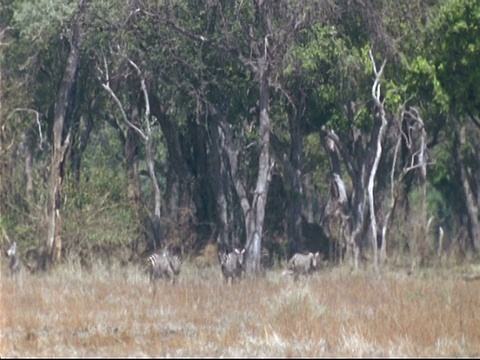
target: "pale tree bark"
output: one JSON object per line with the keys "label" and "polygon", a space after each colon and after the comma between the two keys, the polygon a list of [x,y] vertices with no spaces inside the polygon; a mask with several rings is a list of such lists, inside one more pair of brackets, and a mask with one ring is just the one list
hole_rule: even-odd
{"label": "pale tree bark", "polygon": [[259,135],[258,142],[260,147],[258,170],[255,187],[250,195],[246,180],[239,170],[238,161],[238,155],[242,144],[236,144],[231,133],[230,125],[220,121],[222,134],[226,139],[224,144],[230,167],[230,176],[239,199],[244,219],[246,239],[246,269],[248,273],[255,274],[261,272],[261,251],[265,213],[269,185],[271,180],[271,172],[273,163],[270,152],[270,133],[271,129],[269,108],[270,94],[270,80],[273,45],[269,44],[269,38],[274,32],[269,10],[270,4],[265,4],[262,0],[256,3],[259,18],[266,34],[263,39],[250,38],[252,52],[248,57],[234,50],[235,44],[213,44],[207,37],[193,34],[170,22],[175,29],[197,41],[210,43],[223,51],[227,50],[236,56],[242,64],[256,74],[259,92]]}
{"label": "pale tree bark", "polygon": [[[222,131],[222,126],[227,126],[227,121],[225,115],[216,110],[210,111],[215,120],[210,123],[211,145],[211,149],[212,153],[211,158],[211,178],[213,182],[213,188],[216,205],[217,217],[217,243],[221,251],[232,251],[232,245],[229,240],[232,236],[231,222],[229,222],[229,210],[233,208],[230,200],[228,161],[227,141],[225,132]],[[236,157],[238,152],[230,148],[232,156]],[[231,143],[230,147],[236,146]]]}
{"label": "pale tree bark", "polygon": [[421,126],[421,135],[419,141],[419,151],[417,155],[418,163],[420,167],[420,175],[421,197],[421,212],[422,216],[421,221],[421,233],[419,239],[421,243],[420,259],[420,263],[424,265],[427,255],[428,240],[427,199],[427,169],[426,146],[426,138],[424,129],[422,121]]}
{"label": "pale tree bark", "polygon": [[347,249],[347,236],[350,232],[350,212],[346,186],[342,178],[341,161],[335,143],[326,133],[319,137],[329,160],[329,164],[331,171],[330,191],[328,200],[321,217],[321,223],[325,230],[328,237],[338,245],[335,248],[331,249],[329,254],[330,260],[334,260],[338,259],[343,262],[343,255],[332,251],[336,248]]}
{"label": "pale tree bark", "polygon": [[[131,60],[128,61],[134,67],[141,82],[141,89],[144,96],[145,103],[144,126],[145,135],[141,137],[144,139],[146,151],[146,160],[148,171],[153,188],[154,198],[154,210],[152,220],[153,228],[155,232],[154,237],[159,238],[161,226],[161,193],[155,171],[154,164],[154,155],[152,147],[153,143],[153,139],[152,130],[150,122],[150,105],[149,98],[144,76],[136,64]],[[156,240],[157,243],[160,245],[160,239]]]}
{"label": "pale tree bark", "polygon": [[[227,122],[224,116],[216,116],[219,132],[219,136],[222,140],[217,144],[223,148],[222,151],[228,158],[228,163],[230,170],[230,175],[236,192],[239,199],[244,219],[246,234],[246,242],[245,247],[247,256],[246,257],[247,271],[253,274],[257,274],[261,269],[260,265],[262,237],[268,188],[271,180],[271,171],[274,164],[271,158],[270,151],[270,122],[268,104],[270,98],[267,74],[265,69],[266,63],[259,62],[260,74],[260,99],[259,103],[260,111],[260,137],[259,141],[260,145],[259,165],[256,185],[251,196],[248,191],[244,175],[239,169],[238,158],[242,144],[237,143],[234,139],[231,126]],[[219,199],[220,205],[224,204],[224,199]],[[223,228],[224,233],[228,232]],[[225,239],[220,240],[225,243]]]}
{"label": "pale tree bark", "polygon": [[126,125],[138,135],[145,146],[147,168],[152,186],[154,198],[154,208],[152,216],[151,214],[152,227],[154,231],[155,242],[157,246],[161,245],[161,230],[161,193],[155,171],[154,166],[154,156],[152,146],[153,142],[153,138],[150,115],[150,102],[147,88],[144,76],[140,69],[132,60],[128,59],[129,64],[134,68],[140,80],[140,86],[145,102],[145,111],[143,120],[140,127],[130,121],[125,112],[123,105],[110,86],[108,68],[106,65],[106,61],[104,60],[105,71],[100,72],[104,74],[105,78],[101,85],[114,100],[120,110],[123,119]]}
{"label": "pale tree bark", "polygon": [[[261,269],[260,264],[263,229],[269,184],[271,180],[271,172],[273,165],[270,152],[270,122],[269,109],[270,91],[268,81],[269,72],[267,58],[267,54],[265,53],[265,59],[259,61],[258,66],[260,82],[259,104],[260,116],[259,120],[260,138],[260,145],[259,164],[257,180],[251,204],[251,209],[242,206],[244,213],[246,224],[246,235],[247,271],[254,274],[259,273]],[[265,43],[265,52],[267,51],[267,43]]]}
{"label": "pale tree bark", "polygon": [[72,30],[72,35],[70,41],[70,50],[62,80],[59,86],[56,103],[54,111],[52,145],[52,151],[48,189],[48,195],[46,213],[47,235],[42,252],[41,262],[40,267],[45,269],[51,264],[56,264],[60,260],[62,248],[62,225],[61,220],[62,186],[65,169],[65,156],[70,140],[70,129],[64,129],[66,116],[72,101],[72,92],[81,56],[80,52],[84,36],[84,18],[88,5],[88,0],[81,0],[77,17]]}
{"label": "pale tree bark", "polygon": [[370,217],[370,222],[372,233],[373,264],[375,271],[379,271],[378,262],[377,225],[374,197],[374,188],[377,170],[382,154],[382,145],[384,138],[386,129],[388,124],[384,107],[384,100],[381,100],[380,81],[386,61],[384,61],[378,70],[373,56],[370,50],[370,58],[372,62],[375,78],[372,88],[372,95],[375,106],[375,112],[381,123],[377,136],[376,145],[376,151],[374,161],[370,172],[367,189],[368,193],[368,198]]}
{"label": "pale tree bark", "polygon": [[[351,132],[355,133],[351,153],[347,148],[347,142],[352,141],[349,139],[341,140],[337,133],[332,130],[323,130],[321,134],[323,143],[327,144],[329,158],[332,169],[332,188],[336,190],[341,196],[340,198],[334,198],[327,207],[328,214],[324,215],[325,220],[322,222],[331,221],[335,216],[341,216],[341,221],[342,235],[345,240],[345,259],[351,263],[353,269],[358,269],[361,252],[362,242],[365,232],[365,228],[366,216],[365,212],[366,202],[366,195],[367,169],[370,157],[366,150],[373,148],[366,140],[365,134],[360,133],[360,130],[354,128]],[[344,164],[353,187],[348,191],[340,171],[340,159]],[[344,194],[349,193],[347,201],[345,201]]]}
{"label": "pale tree bark", "polygon": [[[355,123],[356,105],[353,101],[346,108],[347,121],[350,125],[350,131],[341,137],[333,130],[323,129],[321,133],[323,145],[328,155],[332,172],[332,194],[324,214],[322,223],[327,223],[336,218],[341,218],[341,232],[345,240],[345,256],[350,262],[353,269],[358,269],[364,240],[367,236],[367,224],[370,224],[371,231],[375,233],[372,238],[374,257],[374,266],[377,267],[377,229],[374,202],[374,189],[376,172],[382,151],[381,145],[383,140],[386,127],[386,114],[383,108],[383,104],[380,100],[380,90],[379,83],[385,63],[378,70],[372,56],[375,79],[372,88],[372,94],[374,101],[374,120],[371,130],[366,132],[356,127]],[[352,186],[348,191],[342,176],[340,161],[344,164]],[[366,217],[370,213],[370,218]]]}
{"label": "pale tree bark", "polygon": [[225,148],[222,150],[227,154],[231,177],[240,202],[244,218],[246,233],[246,243],[245,247],[247,256],[247,272],[254,274],[260,272],[261,245],[266,203],[269,185],[271,178],[271,171],[274,164],[271,158],[270,151],[270,132],[268,108],[269,94],[267,80],[264,76],[260,86],[260,143],[259,166],[256,185],[250,200],[245,180],[239,169],[238,158],[240,147],[233,138],[232,130],[230,126],[223,117],[217,117],[219,126],[221,130],[220,136],[225,139],[221,143]]}
{"label": "pale tree bark", "polygon": [[[165,22],[176,31],[204,46],[210,46],[221,52],[235,58],[254,75],[259,92],[258,107],[259,114],[258,131],[259,161],[254,190],[247,189],[247,181],[240,172],[237,165],[237,157],[243,149],[242,139],[234,147],[230,141],[225,141],[225,147],[224,151],[228,156],[230,177],[229,181],[233,183],[244,218],[246,242],[246,265],[248,273],[257,273],[260,269],[261,245],[262,241],[266,202],[273,164],[270,152],[270,141],[271,123],[269,105],[271,88],[281,89],[281,85],[277,83],[280,77],[273,74],[278,63],[280,69],[287,50],[286,44],[292,41],[294,34],[307,26],[308,12],[316,12],[321,5],[316,3],[309,7],[305,7],[303,3],[293,3],[285,1],[272,1],[258,0],[250,4],[245,4],[243,8],[251,6],[249,13],[241,16],[250,16],[255,19],[254,23],[236,23],[233,28],[229,21],[223,21],[229,19],[231,7],[229,3],[215,3],[209,10],[215,9],[215,16],[219,16],[220,20],[216,29],[219,35],[211,38],[206,34],[198,34],[178,23],[167,9]],[[243,29],[247,35],[247,43],[238,43],[236,36],[238,30],[237,26]],[[222,134],[220,136],[229,137],[230,128],[228,124],[224,124],[221,115],[219,121]],[[223,208],[223,222],[234,210],[226,212]],[[225,204],[225,199],[218,198],[220,205]],[[232,19],[235,23],[240,18]],[[227,240],[220,241],[232,242]]]}
{"label": "pale tree bark", "polygon": [[[423,121],[420,116],[418,110],[414,107],[406,108],[406,104],[403,104],[395,122],[395,135],[397,138],[395,145],[390,174],[390,196],[389,203],[381,228],[380,266],[383,266],[387,259],[387,252],[389,228],[397,207],[400,194],[400,186],[408,173],[416,170],[420,170],[422,180],[426,180],[426,168],[428,164],[427,158],[426,135]],[[397,164],[402,140],[406,150],[405,159],[400,172],[396,172]],[[422,218],[423,224],[423,233],[426,234],[428,225],[426,215]],[[426,199],[426,183],[424,181],[420,183],[423,187],[422,194],[425,190],[425,196],[422,195],[422,199]]]}
{"label": "pale tree bark", "polygon": [[[123,128],[117,127],[119,135],[122,140],[125,162],[125,170],[127,177],[127,199],[133,211],[135,222],[140,228],[143,220],[142,211],[140,180],[140,157],[139,155],[141,143],[138,133],[132,128],[128,126],[124,134]],[[139,103],[132,104],[132,108],[130,121],[136,126],[140,126],[140,116]],[[139,228],[137,238],[133,240],[132,247],[133,255],[138,253],[140,245],[142,241],[142,235]]]}

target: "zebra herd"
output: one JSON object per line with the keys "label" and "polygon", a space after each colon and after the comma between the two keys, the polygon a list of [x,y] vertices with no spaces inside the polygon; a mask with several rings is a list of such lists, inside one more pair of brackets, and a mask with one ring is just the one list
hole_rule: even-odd
{"label": "zebra herd", "polygon": [[[157,279],[168,279],[174,285],[179,274],[182,263],[182,258],[179,250],[169,246],[156,251],[147,258],[149,269],[150,281],[153,285]],[[218,258],[224,281],[232,284],[242,278],[245,272],[245,249],[235,248],[229,252],[224,250],[218,252]],[[318,252],[314,254],[310,252],[306,254],[301,253],[297,253],[292,256],[288,262],[284,275],[292,275],[296,282],[300,275],[310,276],[318,267],[320,256]],[[9,269],[12,275],[18,272],[20,265],[20,259],[17,244],[14,240],[5,253],[10,260]]]}
{"label": "zebra herd", "polygon": [[[150,268],[150,278],[152,285],[158,278],[165,278],[170,280],[172,284],[175,283],[176,279],[180,272],[180,268],[182,261],[179,253],[175,254],[167,248],[154,253],[148,257]],[[230,252],[224,250],[218,252],[218,258],[224,282],[232,284],[240,280],[243,276],[245,272],[245,249],[234,248],[234,250]],[[282,273],[285,275],[292,275],[294,280],[297,281],[301,275],[308,276],[318,269],[320,258],[319,252],[314,253],[310,252],[306,254],[302,253],[295,253],[290,259],[287,264],[287,269]]]}
{"label": "zebra herd", "polygon": [[[181,255],[168,247],[162,249],[151,254],[147,259],[149,263],[150,282],[153,284],[156,280],[161,278],[169,280],[173,285],[176,281],[176,279],[180,272],[180,268],[182,263]],[[245,263],[245,249],[241,250],[235,248],[232,252],[222,251],[218,252],[218,258],[225,283],[233,283],[241,278],[245,271],[244,265]]]}

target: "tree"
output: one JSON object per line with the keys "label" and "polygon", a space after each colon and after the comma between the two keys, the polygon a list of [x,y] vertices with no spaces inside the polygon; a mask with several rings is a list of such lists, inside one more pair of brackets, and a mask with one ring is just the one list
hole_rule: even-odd
{"label": "tree", "polygon": [[62,200],[62,184],[65,173],[65,154],[70,142],[70,130],[64,128],[66,115],[71,108],[73,97],[72,91],[75,83],[81,55],[81,48],[84,40],[85,32],[84,23],[86,12],[88,8],[88,0],[80,0],[79,5],[79,9],[73,27],[71,36],[69,40],[70,48],[63,77],[58,89],[56,105],[54,111],[53,136],[53,144],[48,191],[47,210],[47,222],[48,230],[43,257],[45,260],[54,264],[60,260],[62,247],[61,206]]}
{"label": "tree", "polygon": [[[430,19],[424,33],[425,51],[417,56],[411,67],[409,76],[411,87],[416,89],[426,108],[435,121],[426,123],[435,130],[434,142],[437,146],[437,152],[441,157],[434,168],[432,182],[441,192],[445,199],[450,199],[453,216],[457,218],[457,222],[466,228],[470,239],[470,247],[477,250],[480,245],[480,225],[478,217],[480,204],[477,194],[479,174],[475,166],[480,160],[470,149],[476,145],[474,139],[480,130],[479,112],[480,92],[477,79],[480,73],[480,69],[477,61],[480,49],[478,21],[480,20],[480,8],[476,1],[464,0],[447,0],[440,3],[432,9]],[[451,196],[453,188],[455,195]],[[471,130],[466,133],[465,128]],[[462,217],[466,213],[466,218]]]}
{"label": "tree", "polygon": [[[235,141],[230,125],[225,122],[225,116],[216,110],[217,115],[214,120],[218,121],[217,127],[220,136],[216,139],[224,137],[223,150],[217,154],[225,153],[227,157],[219,156],[217,160],[224,161],[228,158],[228,166],[220,165],[229,170],[230,174],[243,214],[246,240],[246,260],[248,272],[257,273],[260,269],[260,256],[266,203],[271,170],[273,166],[270,151],[270,93],[273,82],[273,74],[275,63],[281,59],[284,49],[282,40],[286,39],[282,28],[276,25],[279,19],[283,20],[289,16],[288,10],[289,5],[285,2],[277,3],[259,1],[252,5],[244,4],[229,6],[218,3],[205,7],[208,11],[219,14],[220,21],[215,28],[217,32],[210,36],[205,33],[199,33],[178,23],[178,18],[167,18],[166,22],[180,33],[185,35],[200,43],[205,43],[220,51],[225,51],[240,62],[246,70],[253,73],[257,84],[258,100],[258,136],[257,143],[258,153],[257,174],[255,184],[251,192],[240,170],[238,156],[244,145],[242,138]],[[248,35],[246,39],[236,36],[241,31]],[[218,210],[225,212],[225,207],[220,206]],[[219,217],[223,219],[229,218],[224,214]],[[300,13],[295,10],[295,17]],[[291,25],[296,25],[292,20]],[[293,34],[289,31],[288,36]]]}
{"label": "tree", "polygon": [[474,164],[480,162],[480,158],[467,148],[475,146],[466,135],[467,121],[471,121],[476,127],[468,127],[478,134],[480,130],[480,88],[478,80],[480,76],[480,67],[477,60],[480,55],[480,29],[478,25],[480,21],[480,7],[476,1],[468,0],[450,0],[441,6],[433,26],[432,59],[442,91],[447,95],[449,100],[448,104],[450,112],[456,114],[451,118],[458,123],[456,133],[455,159],[459,161],[459,176],[468,217],[468,230],[471,240],[471,245],[477,252],[480,248],[480,198],[475,195],[479,186],[480,173]]}

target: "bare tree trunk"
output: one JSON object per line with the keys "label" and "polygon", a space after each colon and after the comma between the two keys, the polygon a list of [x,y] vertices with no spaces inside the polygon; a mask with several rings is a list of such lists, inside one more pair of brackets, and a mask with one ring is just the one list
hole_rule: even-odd
{"label": "bare tree trunk", "polygon": [[259,70],[260,91],[259,95],[260,119],[260,145],[259,166],[256,186],[253,195],[251,211],[244,211],[246,223],[246,261],[247,271],[253,274],[260,273],[261,244],[263,233],[263,229],[269,184],[271,179],[271,169],[273,165],[271,162],[270,147],[270,124],[269,109],[270,91],[268,81],[268,64],[266,59],[260,59],[258,64]]}
{"label": "bare tree trunk", "polygon": [[[275,158],[281,162],[285,171],[288,180],[287,189],[287,199],[286,218],[288,246],[287,257],[289,258],[295,253],[304,250],[302,226],[303,202],[302,163],[303,165],[303,122],[301,112],[293,105],[292,110],[289,115],[290,139],[289,147],[285,146],[273,132],[271,140],[272,148],[275,153]],[[300,99],[299,106],[303,106],[304,99]],[[289,149],[288,155],[285,149]]]}
{"label": "bare tree trunk", "polygon": [[[138,134],[130,127],[126,129],[126,134],[124,144],[125,170],[127,178],[127,196],[128,202],[131,206],[134,215],[135,223],[140,227],[144,220],[142,215],[142,211],[139,168],[139,150],[140,140]],[[144,240],[144,236],[141,231],[138,231],[138,237],[132,241],[132,247],[133,255],[138,253],[141,241]],[[131,122],[137,126],[140,126],[139,119],[139,113],[138,106],[135,105],[131,115]]]}
{"label": "bare tree trunk", "polygon": [[[401,126],[400,124],[399,129],[398,139],[396,143],[394,153],[391,170],[390,177],[390,203],[382,225],[381,240],[380,256],[379,260],[380,262],[380,266],[384,266],[387,260],[387,243],[388,239],[387,237],[389,229],[390,223],[394,215],[397,206],[398,192],[397,188],[398,184],[394,178],[398,155],[401,142],[401,135],[400,130]],[[403,118],[403,113],[400,117]]]}
{"label": "bare tree trunk", "polygon": [[260,137],[259,141],[260,145],[259,163],[256,186],[250,201],[247,191],[247,185],[239,171],[238,160],[238,155],[239,151],[238,146],[233,138],[232,130],[230,126],[223,117],[217,116],[221,131],[221,136],[226,138],[221,143],[225,148],[224,150],[228,157],[231,177],[237,194],[244,217],[246,237],[246,263],[247,273],[256,274],[261,271],[260,261],[261,255],[262,236],[265,214],[265,210],[269,184],[271,179],[271,171],[273,166],[270,153],[270,122],[268,106],[270,95],[269,85],[268,84],[267,65],[264,61],[259,61],[260,87],[260,120]]}
{"label": "bare tree trunk", "polygon": [[31,135],[29,130],[25,135],[27,137],[27,141],[24,143],[25,159],[25,169],[26,191],[26,198],[29,206],[32,206],[34,200],[33,193],[33,179],[32,175],[33,163],[33,152],[30,141],[28,141],[28,137],[32,136]]}
{"label": "bare tree trunk", "polygon": [[426,147],[425,137],[422,122],[422,127],[420,141],[420,151],[418,154],[418,163],[420,167],[421,205],[421,219],[420,250],[420,264],[424,265],[427,257],[428,243],[428,227],[427,200],[427,166],[426,155],[425,151]]}
{"label": "bare tree trunk", "polygon": [[303,245],[302,222],[302,217],[303,189],[301,168],[303,161],[303,132],[302,119],[296,110],[289,117],[289,123],[291,139],[289,159],[290,165],[286,167],[291,188],[287,206],[287,212],[286,216],[287,222],[287,231],[289,251],[288,257],[290,258],[296,252],[302,250]]}
{"label": "bare tree trunk", "polygon": [[[169,211],[169,215],[173,215],[181,197],[186,194],[181,191],[188,186],[191,176],[191,174],[186,164],[184,155],[182,153],[179,130],[175,121],[167,114],[167,110],[163,105],[158,97],[154,93],[149,93],[152,114],[158,121],[165,139],[168,152],[169,164],[172,168],[173,172],[176,176],[172,174],[167,174],[167,186],[168,188],[165,194],[167,207],[167,211]],[[174,187],[173,181],[177,181],[178,184]],[[163,233],[165,233],[165,227]]]}
{"label": "bare tree trunk", "polygon": [[147,167],[153,190],[154,200],[154,210],[151,216],[152,227],[156,240],[155,242],[160,242],[159,238],[161,235],[160,229],[161,205],[161,194],[154,167],[154,163],[152,147],[153,139],[150,121],[150,99],[148,93],[144,76],[140,69],[138,67],[132,60],[128,59],[129,64],[135,69],[140,79],[140,83],[141,89],[145,103],[145,115],[140,127],[130,121],[129,120],[125,112],[123,105],[110,86],[110,79],[105,58],[104,61],[105,71],[99,71],[104,74],[105,78],[101,85],[109,94],[114,100],[121,112],[124,121],[128,127],[138,135],[145,146]]}
{"label": "bare tree trunk", "polygon": [[463,190],[465,197],[465,201],[468,215],[469,233],[472,239],[471,243],[474,251],[478,252],[480,249],[480,238],[479,205],[477,201],[480,197],[476,198],[471,184],[472,180],[463,156],[462,155],[462,147],[466,142],[466,127],[464,124],[460,130],[459,136],[460,148],[457,152],[458,162],[460,169],[460,176]]}
{"label": "bare tree trunk", "polygon": [[[336,241],[340,248],[346,248],[347,237],[350,232],[350,211],[348,201],[347,190],[342,176],[340,159],[335,141],[330,138],[326,132],[320,135],[320,140],[328,157],[331,171],[330,190],[329,198],[322,215],[321,222],[322,226],[327,230],[327,236]],[[334,260],[337,254],[330,252],[330,259]],[[333,224],[339,224],[336,226]]]}
{"label": "bare tree trunk", "polygon": [[153,189],[154,201],[154,209],[152,219],[152,226],[154,233],[155,242],[157,245],[161,245],[161,193],[155,171],[153,153],[152,149],[154,141],[150,122],[150,106],[149,97],[144,76],[136,64],[131,60],[129,62],[135,69],[140,79],[141,87],[145,103],[145,111],[143,125],[144,123],[144,134],[140,131],[142,139],[145,143],[146,161],[149,175]]}
{"label": "bare tree trunk", "polygon": [[370,172],[367,189],[370,214],[370,221],[372,232],[373,265],[376,272],[379,272],[378,261],[377,229],[376,215],[374,201],[374,187],[376,174],[382,153],[382,145],[387,125],[386,115],[383,103],[380,98],[381,94],[380,89],[380,79],[382,75],[385,64],[385,60],[378,71],[372,54],[370,50],[370,56],[373,66],[375,77],[374,85],[372,87],[372,94],[375,104],[375,111],[380,119],[381,123],[376,142],[376,152],[373,165]]}
{"label": "bare tree trunk", "polygon": [[[73,133],[72,142],[69,153],[70,164],[70,168],[74,176],[75,181],[79,182],[81,174],[81,162],[93,129],[94,120],[92,114],[96,113],[98,107],[96,97],[89,104],[88,114],[83,118],[79,113],[79,108],[77,105],[74,117],[75,117],[72,133]],[[83,89],[80,96],[85,96],[85,92]],[[83,126],[82,124],[82,119],[86,122]]]}
{"label": "bare tree trunk", "polygon": [[[380,121],[374,123],[369,136],[361,130],[355,127],[354,119],[356,110],[353,102],[346,106],[347,116],[351,124],[351,132],[347,138],[340,140],[339,136],[332,130],[324,132],[325,139],[322,140],[330,160],[330,165],[332,169],[332,187],[337,192],[330,201],[324,221],[329,221],[333,215],[342,217],[342,229],[347,230],[345,235],[346,243],[346,250],[345,257],[351,261],[353,269],[358,269],[362,248],[367,232],[367,224],[371,224],[373,251],[374,256],[373,261],[376,269],[378,265],[377,254],[377,228],[374,203],[374,186],[377,168],[382,152],[381,145],[386,128],[386,115],[383,109],[383,105],[380,101],[379,81],[385,62],[378,71],[372,58],[376,79],[372,88],[372,95],[375,101],[375,116],[380,116]],[[341,174],[340,157],[344,163],[353,187],[349,201],[346,198],[346,190]],[[366,217],[370,213],[370,218]]]}
{"label": "bare tree trunk", "polygon": [[70,40],[70,52],[68,56],[65,71],[57,93],[57,100],[54,111],[53,137],[52,144],[53,142],[48,191],[47,208],[46,212],[47,234],[42,256],[42,267],[45,269],[48,265],[57,263],[60,259],[62,247],[62,238],[61,209],[62,195],[61,191],[65,168],[65,154],[69,145],[70,137],[70,130],[65,131],[64,126],[67,113],[72,100],[72,92],[81,56],[80,51],[83,40],[83,20],[88,4],[88,0],[81,0],[78,15],[74,24],[72,36]]}
{"label": "bare tree trunk", "polygon": [[[232,251],[230,242],[231,230],[229,227],[228,215],[229,213],[228,192],[227,188],[230,184],[228,176],[228,154],[225,153],[226,146],[225,141],[226,141],[224,133],[221,130],[220,122],[226,123],[226,119],[213,121],[210,128],[211,140],[212,162],[212,171],[211,178],[213,182],[213,188],[216,205],[217,219],[218,228],[217,231],[217,243],[220,248],[218,249]],[[214,117],[225,116],[222,114],[215,112]]]}

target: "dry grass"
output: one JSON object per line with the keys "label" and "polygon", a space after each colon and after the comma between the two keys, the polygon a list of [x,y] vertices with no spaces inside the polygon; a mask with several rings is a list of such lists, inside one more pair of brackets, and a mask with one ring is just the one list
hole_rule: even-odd
{"label": "dry grass", "polygon": [[8,277],[2,266],[0,310],[1,337],[0,352],[1,357],[87,357],[94,356],[127,357],[371,357],[480,356],[480,281],[465,282],[458,277],[433,275],[425,273],[408,276],[402,273],[389,273],[379,277],[367,273],[351,274],[341,268],[316,273],[311,279],[294,283],[290,278],[281,276],[281,269],[270,272],[264,278],[244,279],[240,284],[224,286],[219,266],[200,268],[185,263],[177,285],[159,282],[157,294],[153,296],[147,276],[138,269],[114,267],[109,270],[97,264],[91,272],[83,272],[75,265],[65,265],[48,274],[33,276],[22,273],[15,281]]}

